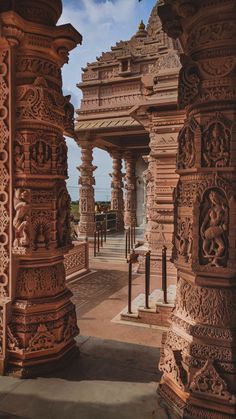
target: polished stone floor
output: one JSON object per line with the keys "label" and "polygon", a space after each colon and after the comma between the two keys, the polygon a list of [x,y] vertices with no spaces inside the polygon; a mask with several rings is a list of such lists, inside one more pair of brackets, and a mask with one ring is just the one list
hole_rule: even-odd
{"label": "polished stone floor", "polygon": [[156,367],[159,356],[159,350],[152,347],[90,337],[80,336],[77,341],[80,349],[80,356],[72,362],[69,367],[48,377],[24,380],[7,377],[0,377],[0,418],[5,419],[15,418],[22,419],[129,419],[172,419],[161,403],[156,393],[159,377]]}

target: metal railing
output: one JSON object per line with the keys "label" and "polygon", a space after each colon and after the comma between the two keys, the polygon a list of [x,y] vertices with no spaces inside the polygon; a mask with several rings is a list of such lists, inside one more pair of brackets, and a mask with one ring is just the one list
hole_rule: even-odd
{"label": "metal railing", "polygon": [[100,249],[103,248],[104,242],[105,244],[107,237],[107,233],[106,224],[103,220],[103,222],[98,222],[100,223],[96,225],[96,229],[94,233],[94,257],[96,257],[99,252],[100,254]]}
{"label": "metal railing", "polygon": [[[127,259],[128,265],[128,309],[127,313],[132,315],[132,269],[133,263],[137,260],[137,256],[133,249],[132,252],[128,255]],[[145,255],[145,306],[144,304],[145,309],[150,309],[149,303],[150,289],[150,285],[151,263],[151,253],[149,250]],[[162,284],[163,298],[164,304],[168,304],[167,297],[167,247],[163,245],[162,252],[162,261],[161,259],[162,267]]]}
{"label": "metal railing", "polygon": [[130,227],[125,230],[125,258],[128,259],[128,257],[131,252],[135,246],[136,242],[136,230],[134,226]]}

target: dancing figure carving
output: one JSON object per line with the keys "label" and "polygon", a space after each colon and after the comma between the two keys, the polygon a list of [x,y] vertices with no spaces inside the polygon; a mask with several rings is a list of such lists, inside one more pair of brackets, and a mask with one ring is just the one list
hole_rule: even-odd
{"label": "dancing figure carving", "polygon": [[215,190],[211,190],[208,195],[207,201],[205,204],[205,209],[204,214],[203,221],[200,228],[200,232],[202,240],[202,254],[205,261],[212,266],[216,266],[217,267],[226,265],[227,254],[228,240],[227,238],[228,234],[228,225],[229,211],[228,206],[225,199],[221,193]]}

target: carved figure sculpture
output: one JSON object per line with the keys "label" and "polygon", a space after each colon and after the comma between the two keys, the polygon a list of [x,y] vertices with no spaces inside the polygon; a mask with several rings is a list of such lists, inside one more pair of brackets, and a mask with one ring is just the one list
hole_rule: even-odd
{"label": "carved figure sculpture", "polygon": [[24,190],[19,188],[15,190],[14,202],[15,216],[13,220],[13,226],[15,230],[15,239],[13,245],[14,248],[21,247],[29,247],[29,225],[30,209],[30,205],[29,190]]}
{"label": "carved figure sculpture", "polygon": [[204,150],[203,156],[205,163],[206,167],[220,167],[227,166],[229,162],[229,143],[230,137],[229,130],[225,130],[223,125],[219,123],[215,123],[210,126],[207,131],[203,139],[205,152]]}
{"label": "carved figure sculpture", "polygon": [[14,152],[14,163],[16,171],[23,172],[24,168],[24,154],[22,148],[19,144],[20,143],[15,143]]}
{"label": "carved figure sculpture", "polygon": [[68,194],[66,190],[61,192],[58,199],[58,205],[57,226],[57,232],[58,246],[66,246],[68,243],[70,235],[70,199]]}
{"label": "carved figure sculpture", "polygon": [[49,169],[51,165],[51,148],[43,141],[39,140],[39,141],[32,145],[30,150],[31,168],[34,173],[39,173],[44,172],[44,171]]}
{"label": "carved figure sculpture", "polygon": [[185,127],[180,131],[179,138],[178,159],[177,157],[178,164],[178,168],[181,169],[189,168],[193,167],[193,166],[195,162],[195,156],[194,137],[194,133],[188,126],[186,127]]}
{"label": "carved figure sculpture", "polygon": [[191,256],[192,252],[192,223],[189,218],[184,218],[186,219],[178,219],[178,223],[176,239],[176,249],[179,255],[184,257],[187,262]]}
{"label": "carved figure sculpture", "polygon": [[206,206],[205,213],[200,229],[202,241],[202,253],[205,260],[207,260],[210,265],[218,267],[224,265],[226,260],[227,252],[227,243],[228,223],[229,213],[228,206],[225,199],[220,192],[212,189],[208,195]]}

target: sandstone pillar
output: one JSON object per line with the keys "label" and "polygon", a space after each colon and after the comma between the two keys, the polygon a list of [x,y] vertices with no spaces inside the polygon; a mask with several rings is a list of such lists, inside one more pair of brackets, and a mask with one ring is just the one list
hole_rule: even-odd
{"label": "sandstone pillar", "polygon": [[235,251],[236,229],[236,135],[236,106],[235,75],[236,9],[234,0],[221,1],[199,0],[169,0],[160,2],[159,12],[164,28],[170,36],[180,39],[184,52],[179,80],[179,106],[186,109],[187,117],[178,139],[177,172],[180,176],[177,191],[176,264],[178,274],[176,307],[172,317],[171,329],[166,335],[160,363],[160,368],[163,373],[160,389],[161,394],[169,405],[183,418],[233,418],[236,414],[236,334],[235,330],[236,312],[236,255]]}
{"label": "sandstone pillar", "polygon": [[11,2],[3,0],[0,5],[1,23],[0,48],[0,77],[1,81],[0,118],[0,155],[1,177],[0,208],[1,215],[0,230],[0,259],[1,297],[0,301],[1,373],[7,369],[24,377],[50,370],[74,353],[75,349],[74,337],[78,332],[74,306],[70,301],[71,294],[65,286],[64,255],[71,246],[70,233],[70,201],[65,182],[67,175],[67,161],[66,146],[63,133],[73,132],[73,107],[62,93],[61,67],[68,61],[68,54],[81,40],[80,34],[70,25],[56,27],[56,23],[62,12],[61,0],[52,0],[50,4],[42,0],[33,1],[21,0]]}
{"label": "sandstone pillar", "polygon": [[116,212],[117,222],[117,231],[122,231],[124,227],[124,212],[123,189],[123,185],[122,162],[122,155],[120,151],[114,150],[110,153],[113,160],[113,167],[112,165],[113,171],[110,175],[112,179],[111,186],[112,190],[111,195],[111,210]]}
{"label": "sandstone pillar", "polygon": [[132,226],[136,227],[136,179],[135,166],[136,160],[134,154],[131,152],[127,152],[124,154],[125,164],[125,197],[124,201],[125,203],[124,216],[124,220],[125,228],[128,228]]}
{"label": "sandstone pillar", "polygon": [[80,186],[80,215],[79,232],[81,237],[87,237],[93,238],[96,226],[95,221],[95,206],[94,191],[95,179],[92,173],[96,170],[96,166],[92,165],[93,159],[93,145],[88,141],[78,141],[81,146],[81,159],[82,163],[78,168],[80,172],[79,184]]}

